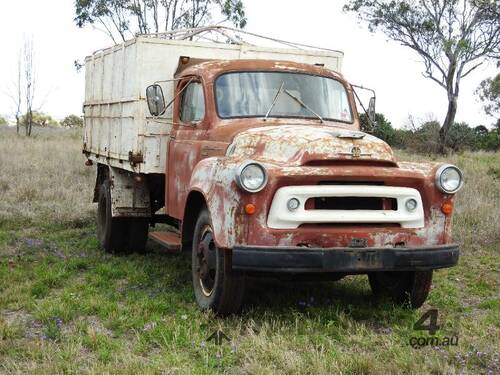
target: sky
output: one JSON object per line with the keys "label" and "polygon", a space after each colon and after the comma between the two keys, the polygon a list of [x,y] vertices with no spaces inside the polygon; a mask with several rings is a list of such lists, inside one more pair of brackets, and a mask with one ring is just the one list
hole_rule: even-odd
{"label": "sky", "polygon": [[[389,40],[381,33],[373,34],[351,14],[342,13],[343,0],[272,0],[245,0],[248,23],[245,30],[276,38],[344,51],[343,73],[349,82],[375,89],[377,94],[377,112],[383,113],[396,128],[406,126],[410,114],[417,122],[429,119],[443,120],[446,113],[447,103],[445,90],[422,76],[423,65],[416,53]],[[17,56],[25,38],[32,37],[34,42],[37,80],[34,107],[60,120],[69,114],[81,115],[84,93],[84,73],[75,71],[74,60],[82,60],[94,51],[112,45],[111,39],[103,33],[90,27],[79,29],[74,22],[74,6],[72,0],[19,0],[3,2],[0,11],[0,115],[12,117],[14,110],[11,95],[17,66]],[[457,121],[464,121],[473,126],[482,124],[489,125],[494,122],[493,118],[486,116],[474,92],[481,80],[497,73],[493,62],[482,66],[462,80]]]}

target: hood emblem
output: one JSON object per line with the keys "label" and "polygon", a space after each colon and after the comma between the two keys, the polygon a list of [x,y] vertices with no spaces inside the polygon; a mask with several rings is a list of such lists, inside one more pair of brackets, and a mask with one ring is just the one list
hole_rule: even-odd
{"label": "hood emblem", "polygon": [[355,146],[351,149],[352,158],[356,158],[361,156],[361,149],[359,147]]}
{"label": "hood emblem", "polygon": [[370,156],[373,154],[369,153],[362,153],[361,148],[357,146],[352,147],[352,148],[350,152],[342,152],[338,154],[343,155],[354,157],[352,158],[358,158],[362,156]]}

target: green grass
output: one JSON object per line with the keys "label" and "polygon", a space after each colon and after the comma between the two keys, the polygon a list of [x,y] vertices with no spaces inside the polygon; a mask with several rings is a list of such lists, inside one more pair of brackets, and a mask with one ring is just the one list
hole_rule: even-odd
{"label": "green grass", "polygon": [[[94,209],[91,203],[93,176],[78,153],[80,139],[73,132],[37,135],[33,140],[19,138],[4,130],[0,134],[0,250],[0,373],[187,373],[378,374],[479,373],[498,372],[500,307],[498,267],[499,261],[499,184],[497,171],[500,160],[499,154],[471,153],[451,156],[450,161],[464,168],[468,183],[457,201],[455,234],[462,247],[462,256],[457,267],[436,272],[432,290],[426,304],[416,312],[372,299],[366,276],[349,277],[337,282],[303,283],[261,279],[250,282],[242,315],[222,319],[197,310],[191,288],[189,256],[170,254],[149,242],[147,255],[111,256],[101,251],[95,238]],[[428,308],[438,308],[441,327],[436,337],[459,335],[459,346],[414,348],[408,344],[411,337],[426,337],[427,333],[413,330],[413,324]],[[232,340],[220,346],[206,339],[219,328]],[[4,157],[11,148],[20,156],[12,161]],[[47,144],[54,148],[51,153],[44,152]],[[412,159],[417,157],[402,153],[401,158]]]}

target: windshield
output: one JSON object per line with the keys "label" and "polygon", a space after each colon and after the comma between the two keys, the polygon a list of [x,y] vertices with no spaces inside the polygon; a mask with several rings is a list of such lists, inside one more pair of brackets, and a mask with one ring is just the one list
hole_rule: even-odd
{"label": "windshield", "polygon": [[217,78],[215,85],[216,102],[219,115],[222,118],[253,117],[275,117],[312,118],[345,122],[352,123],[352,115],[346,91],[343,85],[335,79],[307,74],[276,72],[238,72],[224,74]]}

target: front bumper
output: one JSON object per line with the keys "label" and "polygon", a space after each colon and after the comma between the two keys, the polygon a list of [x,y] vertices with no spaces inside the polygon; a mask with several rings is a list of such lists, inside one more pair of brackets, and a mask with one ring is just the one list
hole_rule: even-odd
{"label": "front bumper", "polygon": [[459,256],[459,249],[457,244],[429,246],[414,248],[324,248],[276,247],[252,246],[237,246],[232,249],[232,269],[241,271],[282,272],[301,273],[308,272],[336,272],[350,274],[384,271],[405,271],[428,270],[451,267],[457,264]]}

